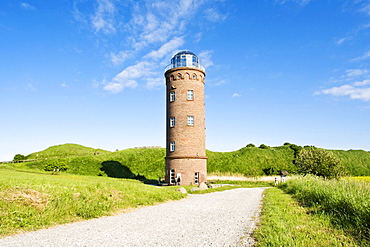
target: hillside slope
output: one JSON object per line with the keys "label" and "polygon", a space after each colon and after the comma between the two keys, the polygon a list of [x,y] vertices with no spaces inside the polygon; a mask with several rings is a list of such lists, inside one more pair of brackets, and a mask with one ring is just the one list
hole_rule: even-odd
{"label": "hillside slope", "polygon": [[[100,175],[121,178],[133,178],[144,177],[148,179],[163,179],[165,175],[165,148],[158,148],[128,149],[120,151],[112,152],[99,149],[90,148],[75,144],[65,144],[51,147],[45,150],[28,155],[28,159],[35,159],[37,154],[37,161],[13,164],[19,169],[23,168],[43,170],[47,165],[63,164],[67,169],[67,173],[96,176]],[[245,147],[233,152],[217,152],[207,151],[208,161],[208,166],[207,170],[209,174],[239,175],[252,176],[275,175],[280,170],[287,170],[290,174],[295,173],[296,169],[293,163],[294,157],[294,152],[288,144],[283,146],[263,148],[253,147]],[[370,153],[362,150],[351,150],[347,151],[339,150],[327,150],[335,156],[339,158],[348,171],[348,175],[359,176],[370,176]]]}

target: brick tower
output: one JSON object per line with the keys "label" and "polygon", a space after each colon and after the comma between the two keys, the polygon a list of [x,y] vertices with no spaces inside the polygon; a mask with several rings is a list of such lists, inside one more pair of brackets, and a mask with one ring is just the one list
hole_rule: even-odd
{"label": "brick tower", "polygon": [[205,69],[199,62],[198,58],[194,53],[187,51],[181,51],[174,55],[169,66],[165,68],[166,88],[166,159],[166,183],[173,185],[180,181],[180,185],[196,185],[206,181],[207,173],[207,161],[205,143],[205,126],[204,93],[204,85]]}

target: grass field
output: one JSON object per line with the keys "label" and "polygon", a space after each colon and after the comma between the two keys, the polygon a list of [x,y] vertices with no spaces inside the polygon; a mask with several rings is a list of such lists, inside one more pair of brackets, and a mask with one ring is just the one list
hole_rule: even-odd
{"label": "grass field", "polygon": [[370,183],[353,178],[340,180],[325,180],[315,177],[307,176],[305,177],[297,177],[289,180],[277,188],[267,190],[264,202],[264,206],[261,221],[261,226],[256,232],[256,236],[259,242],[259,246],[370,246]]}
{"label": "grass field", "polygon": [[279,247],[283,246],[310,247],[349,246],[347,247],[360,246],[352,236],[347,236],[345,231],[335,228],[331,222],[331,218],[323,214],[316,214],[311,212],[309,208],[301,206],[291,195],[285,193],[278,188],[272,188],[265,191],[264,198],[263,208],[261,217],[259,227],[253,234],[257,241],[255,246],[262,247]]}
{"label": "grass field", "polygon": [[93,177],[74,175],[55,175],[12,171],[0,168],[0,236],[4,236],[17,233],[23,231],[29,231],[59,224],[110,215],[132,208],[140,206],[152,205],[170,200],[176,200],[186,197],[182,193],[175,191],[175,188],[169,187],[157,187],[143,184],[139,181],[104,177]]}
{"label": "grass field", "polygon": [[[6,164],[2,165],[12,167],[19,170],[43,170],[47,167],[51,167],[55,165],[63,165],[66,169],[67,173],[83,175],[96,176],[100,175],[113,177],[126,178],[133,178],[139,176],[151,180],[163,179],[165,175],[164,161],[165,153],[165,148],[152,148],[130,149],[112,152],[99,149],[90,148],[75,144],[64,144],[50,147],[45,150],[33,153],[25,156],[33,162]],[[208,174],[227,174],[231,176],[236,175],[251,177],[270,175],[274,175],[280,170],[286,170],[291,174],[295,174],[296,168],[293,163],[294,157],[294,152],[288,144],[283,146],[263,148],[253,147],[245,147],[233,152],[217,152],[207,151],[208,160],[207,163],[207,170]],[[351,150],[347,151],[339,150],[328,150],[335,156],[339,158],[348,171],[348,176],[370,176],[370,153],[362,150]]]}

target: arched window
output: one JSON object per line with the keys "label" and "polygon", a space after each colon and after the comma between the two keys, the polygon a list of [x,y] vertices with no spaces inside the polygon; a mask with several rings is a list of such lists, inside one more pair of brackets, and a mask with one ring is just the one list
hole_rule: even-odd
{"label": "arched window", "polygon": [[192,77],[192,79],[197,79],[197,78],[196,74],[193,74]]}

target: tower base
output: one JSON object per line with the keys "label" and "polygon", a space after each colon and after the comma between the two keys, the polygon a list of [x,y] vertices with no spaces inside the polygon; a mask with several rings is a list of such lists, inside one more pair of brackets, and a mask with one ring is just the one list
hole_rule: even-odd
{"label": "tower base", "polygon": [[207,157],[195,157],[197,158],[189,157],[166,157],[166,174],[165,181],[170,185],[198,185],[203,182],[207,181]]}

